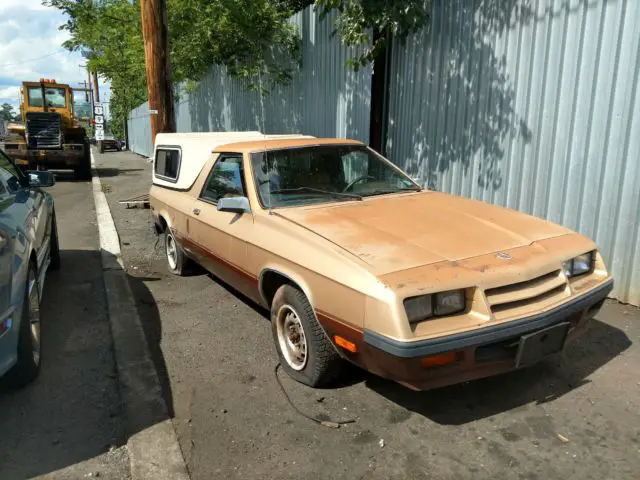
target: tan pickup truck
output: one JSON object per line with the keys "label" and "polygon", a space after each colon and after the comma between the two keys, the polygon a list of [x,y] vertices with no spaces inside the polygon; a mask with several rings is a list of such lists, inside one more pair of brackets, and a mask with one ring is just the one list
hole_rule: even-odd
{"label": "tan pickup truck", "polygon": [[150,203],[158,233],[164,234],[168,269],[179,276],[194,261],[271,311],[273,338],[281,365],[294,379],[314,387],[336,378],[345,359],[369,371],[415,389],[427,389],[493,375],[530,365],[558,352],[588,324],[612,288],[613,281],[594,242],[559,225],[501,207],[424,189],[388,160],[357,141],[296,136],[269,136],[254,132],[157,135]]}

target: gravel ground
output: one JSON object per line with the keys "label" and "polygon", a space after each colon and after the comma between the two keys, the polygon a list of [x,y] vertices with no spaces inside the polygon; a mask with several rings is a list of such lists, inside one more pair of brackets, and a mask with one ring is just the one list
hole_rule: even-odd
{"label": "gravel ground", "polygon": [[40,376],[34,383],[19,391],[0,390],[0,478],[9,480],[34,477],[62,479],[75,479],[97,473],[100,478],[118,480],[129,478],[129,462],[123,436],[123,421],[102,275],[97,228],[91,182],[73,182],[68,174],[60,174],[56,186],[50,189],[55,198],[60,242],[62,267],[60,271],[49,273],[46,279],[42,304],[43,367]]}
{"label": "gravel ground", "polygon": [[317,391],[298,384],[282,375],[282,382],[296,404],[306,412],[357,421],[338,430],[318,426],[299,416],[286,402],[273,376],[276,357],[265,313],[204,272],[184,279],[168,275],[161,247],[151,229],[149,209],[127,209],[117,201],[149,191],[151,166],[142,158],[126,152],[98,155],[96,159],[122,244],[123,255],[179,439],[193,479],[230,478],[414,479],[419,478],[550,478],[611,479],[638,478],[640,468],[640,309],[608,301],[581,342],[571,345],[562,356],[523,371],[430,392],[415,393],[393,383],[368,375],[354,368],[344,377],[342,385]]}

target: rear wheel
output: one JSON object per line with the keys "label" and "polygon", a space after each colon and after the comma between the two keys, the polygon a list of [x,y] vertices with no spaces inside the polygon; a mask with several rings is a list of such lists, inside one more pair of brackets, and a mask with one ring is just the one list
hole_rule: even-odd
{"label": "rear wheel", "polygon": [[165,235],[165,252],[168,268],[170,272],[176,275],[183,276],[188,272],[189,260],[185,255],[177,241],[171,229],[167,226],[164,233]]}
{"label": "rear wheel", "polygon": [[30,262],[25,289],[25,295],[20,325],[17,352],[17,362],[7,375],[7,381],[11,386],[19,388],[33,381],[39,374],[42,359],[41,352],[40,298],[35,263]]}
{"label": "rear wheel", "polygon": [[316,319],[312,307],[303,292],[291,285],[284,285],[279,288],[274,297],[271,308],[271,321],[272,332],[279,359],[283,369],[294,379],[304,384],[314,387],[329,384],[339,376],[342,365],[341,359]]}

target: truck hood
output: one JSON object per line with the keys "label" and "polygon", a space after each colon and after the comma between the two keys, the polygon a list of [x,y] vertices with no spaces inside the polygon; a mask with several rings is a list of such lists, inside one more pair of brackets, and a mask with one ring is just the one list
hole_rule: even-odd
{"label": "truck hood", "polygon": [[375,274],[379,275],[444,261],[455,261],[529,245],[536,241],[571,233],[567,228],[509,209],[481,202],[431,191],[391,195],[367,198],[360,202],[339,203],[327,205],[277,210],[279,215],[321,236],[364,261]]}

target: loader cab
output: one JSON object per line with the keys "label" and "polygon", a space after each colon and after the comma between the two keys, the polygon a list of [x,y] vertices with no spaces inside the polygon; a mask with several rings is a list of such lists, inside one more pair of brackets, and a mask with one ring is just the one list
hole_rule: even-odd
{"label": "loader cab", "polygon": [[53,79],[43,79],[38,82],[23,82],[21,111],[24,123],[29,113],[36,112],[57,113],[60,117],[65,128],[73,128],[73,90],[69,85],[63,84],[59,84]]}

